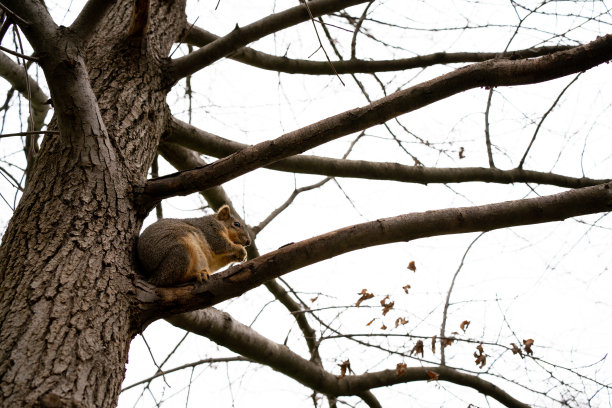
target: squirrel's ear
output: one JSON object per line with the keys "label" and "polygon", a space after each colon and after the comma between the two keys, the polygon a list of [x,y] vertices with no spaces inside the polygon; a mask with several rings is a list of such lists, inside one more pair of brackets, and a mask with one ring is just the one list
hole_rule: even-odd
{"label": "squirrel's ear", "polygon": [[223,205],[218,211],[216,215],[217,219],[221,220],[222,221],[228,220],[230,217],[230,210],[228,205]]}

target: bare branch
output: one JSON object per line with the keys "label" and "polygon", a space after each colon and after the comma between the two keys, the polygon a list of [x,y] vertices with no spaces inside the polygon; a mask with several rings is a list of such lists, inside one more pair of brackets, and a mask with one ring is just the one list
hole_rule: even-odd
{"label": "bare branch", "polygon": [[569,88],[572,85],[579,79],[582,73],[578,73],[573,80],[568,83],[559,94],[548,110],[544,114],[540,120],[536,128],[528,146],[525,151],[519,163],[518,168],[522,168],[529,152],[544,121],[557,105],[563,95]]}
{"label": "bare branch", "polygon": [[27,0],[6,0],[2,3],[10,9],[13,14],[15,21],[23,31],[36,52],[43,50],[52,45],[54,36],[58,28],[42,2]]}
{"label": "bare branch", "polygon": [[557,221],[576,216],[612,210],[612,182],[601,185],[573,190],[553,195],[472,207],[455,208],[402,215],[351,226],[283,247],[277,250],[216,274],[203,286],[196,287],[189,285],[172,288],[157,288],[143,281],[137,283],[142,313],[138,324],[144,327],[152,321],[174,314],[210,306],[242,294],[266,281],[311,264],[348,252],[373,246],[434,236],[492,230],[506,227]]}
{"label": "bare branch", "polygon": [[[335,177],[361,178],[373,180],[390,180],[425,184],[434,183],[455,183],[473,181],[501,183],[516,183],[521,182],[553,185],[570,188],[579,188],[608,182],[607,178],[599,180],[569,177],[556,174],[519,169],[509,170],[476,167],[454,168],[440,168],[404,165],[397,163],[339,159],[303,155],[299,155],[281,160],[265,167],[276,170],[298,173],[313,174]],[[224,157],[250,146],[220,137],[173,118],[168,128],[168,132],[164,140],[194,149],[200,153],[216,157]]]}
{"label": "bare branch", "polygon": [[472,88],[498,86],[521,85],[546,81],[591,68],[612,58],[612,33],[599,38],[588,44],[566,51],[559,52],[536,59],[520,60],[491,60],[468,66],[377,100],[368,105],[341,113],[279,137],[242,150],[203,168],[171,175],[147,182],[141,195],[146,203],[176,195],[184,195],[223,183],[258,168],[290,156],[301,153],[316,146],[363,129],[382,123],[401,114],[413,111],[437,101]]}
{"label": "bare branch", "polygon": [[85,5],[75,20],[70,27],[74,31],[76,35],[84,41],[88,41],[91,37],[107,12],[116,2],[116,0],[89,0]]}
{"label": "bare branch", "polygon": [[[173,83],[188,75],[192,74],[201,69],[256,40],[283,29],[296,25],[309,19],[311,15],[303,4],[281,12],[276,13],[257,21],[242,28],[236,27],[232,32],[188,55],[174,60],[169,68],[169,81]],[[308,2],[308,8],[314,17],[326,14],[368,1],[369,0],[314,0]]]}
{"label": "bare branch", "polygon": [[34,127],[32,130],[40,129],[47,113],[49,109],[47,102],[49,98],[40,87],[34,78],[26,74],[25,69],[3,53],[0,53],[0,76],[7,80],[13,87],[30,100],[32,108],[32,120]]}
{"label": "bare branch", "polygon": [[[520,59],[525,58],[536,58],[556,52],[575,48],[571,46],[547,46],[545,47],[531,48],[502,53],[494,52],[464,52],[452,53],[440,52],[432,54],[402,59],[373,61],[356,59],[332,61],[334,67],[339,74],[389,72],[420,68],[441,64],[480,62],[496,58]],[[334,75],[327,61],[314,61],[302,59],[293,59],[271,55],[248,47],[244,47],[228,55],[228,58],[263,69],[292,74],[319,75]],[[220,38],[216,35],[197,27],[193,27],[186,36],[186,41],[194,45],[202,47]]]}
{"label": "bare branch", "polygon": [[429,380],[428,371],[432,371],[439,375],[439,380],[451,382],[472,388],[499,401],[507,406],[524,408],[528,406],[520,402],[493,384],[477,376],[463,373],[448,367],[407,367],[401,376],[394,369],[357,375],[351,375],[340,378],[326,371],[318,365],[303,358],[286,347],[271,341],[250,328],[234,320],[229,314],[210,308],[195,312],[178,315],[168,319],[173,325],[206,337],[227,348],[246,357],[272,368],[292,378],[308,387],[329,395],[361,395],[365,399],[364,392],[374,388],[409,382]]}

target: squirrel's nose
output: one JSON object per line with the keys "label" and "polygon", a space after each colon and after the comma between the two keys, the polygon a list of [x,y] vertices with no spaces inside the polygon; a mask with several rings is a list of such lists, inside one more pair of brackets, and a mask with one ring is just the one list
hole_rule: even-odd
{"label": "squirrel's nose", "polygon": [[251,242],[248,238],[246,241],[246,242],[245,246],[249,246]]}

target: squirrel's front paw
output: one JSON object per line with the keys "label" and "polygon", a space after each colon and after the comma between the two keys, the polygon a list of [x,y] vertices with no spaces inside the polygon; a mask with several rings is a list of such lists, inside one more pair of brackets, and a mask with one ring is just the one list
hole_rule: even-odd
{"label": "squirrel's front paw", "polygon": [[198,283],[202,284],[209,280],[210,276],[210,272],[205,268],[203,268],[196,273],[196,279]]}
{"label": "squirrel's front paw", "polygon": [[235,252],[234,255],[236,261],[241,262],[245,260],[247,256],[247,252],[245,248],[244,247],[240,247],[240,249]]}

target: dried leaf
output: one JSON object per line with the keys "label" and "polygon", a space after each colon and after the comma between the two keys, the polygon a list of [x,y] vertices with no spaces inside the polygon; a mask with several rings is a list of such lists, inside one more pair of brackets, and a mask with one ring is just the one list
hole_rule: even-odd
{"label": "dried leaf", "polygon": [[371,293],[369,293],[368,294],[367,289],[363,289],[358,295],[361,295],[355,305],[357,307],[359,307],[362,302],[366,300],[374,297],[375,296]]}
{"label": "dried leaf", "polygon": [[399,377],[403,376],[405,374],[407,366],[405,363],[398,363],[396,367],[396,376]]}
{"label": "dried leaf", "polygon": [[453,337],[449,337],[451,338],[446,338],[442,340],[442,344],[444,348],[445,347],[452,345],[455,340]]}
{"label": "dried leaf", "polygon": [[432,338],[431,343],[432,353],[434,353],[435,354],[437,338],[438,337],[434,335]]}
{"label": "dried leaf", "polygon": [[371,321],[366,324],[366,326],[370,326],[376,319],[377,318],[372,319]]}
{"label": "dried leaf", "polygon": [[402,317],[400,317],[395,320],[395,327],[397,328],[399,325],[400,324],[404,325],[408,323],[408,320]]}
{"label": "dried leaf", "polygon": [[514,343],[511,343],[512,347],[512,353],[515,354],[519,354],[521,358],[524,358],[524,356],[522,351],[520,347]]}
{"label": "dried leaf", "polygon": [[465,333],[470,324],[470,321],[464,320],[460,325],[461,330]]}
{"label": "dried leaf", "polygon": [[415,272],[416,272],[416,266],[415,261],[410,261],[410,262],[407,268],[412,271]]}
{"label": "dried leaf", "polygon": [[382,330],[386,330],[387,328],[387,326],[383,323],[381,327],[379,328]]}
{"label": "dried leaf", "polygon": [[426,373],[429,378],[428,378],[427,382],[433,381],[437,381],[439,378],[439,374],[435,372],[428,370],[427,369]]}
{"label": "dried leaf", "polygon": [[486,359],[487,355],[485,354],[481,343],[476,347],[478,352],[474,352],[474,357],[476,358],[475,363],[476,365],[480,365],[480,368],[483,368],[486,363]]}
{"label": "dried leaf", "polygon": [[384,317],[394,306],[394,302],[392,301],[387,302],[388,298],[389,300],[389,295],[385,296],[380,302],[381,306],[383,306],[383,310],[382,313]]}
{"label": "dried leaf", "polygon": [[464,150],[465,152],[464,147],[460,147],[459,154],[459,159],[461,159],[465,158],[464,152]]}
{"label": "dried leaf", "polygon": [[418,340],[415,345],[410,352],[410,356],[412,356],[414,352],[415,355],[421,354],[422,359],[424,356],[424,347],[423,342],[422,340]]}
{"label": "dried leaf", "polygon": [[320,296],[316,296],[316,297],[310,299],[310,301],[314,303],[318,298]]}
{"label": "dried leaf", "polygon": [[529,355],[533,355],[533,351],[531,348],[534,343],[534,341],[533,339],[529,339],[527,340],[523,340],[524,347],[524,351]]}
{"label": "dried leaf", "polygon": [[345,377],[347,373],[348,372],[353,373],[353,372],[350,366],[350,360],[346,360],[341,364],[337,365],[340,367],[341,374],[337,377],[340,378],[340,379]]}
{"label": "dried leaf", "polygon": [[405,293],[408,294],[409,292],[410,287],[411,289],[411,285],[408,284],[402,287]]}

